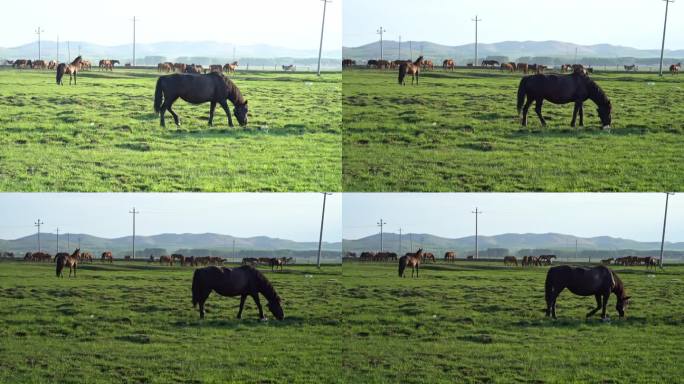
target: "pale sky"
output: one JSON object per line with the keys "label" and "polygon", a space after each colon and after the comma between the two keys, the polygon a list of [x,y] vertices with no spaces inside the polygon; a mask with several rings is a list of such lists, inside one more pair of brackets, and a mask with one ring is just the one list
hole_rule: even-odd
{"label": "pale sky", "polygon": [[[506,233],[560,233],[583,237],[610,236],[642,241],[660,241],[662,229],[665,200],[665,193],[638,194],[634,193],[506,193],[396,194],[375,194],[345,193],[343,197],[343,238],[348,239],[357,239],[380,232],[376,224],[381,218],[388,224],[383,227],[386,232],[398,233],[400,227],[404,233],[426,233],[449,238],[457,238],[474,235],[475,216],[472,212],[477,207],[485,213],[479,215],[479,235],[494,235]],[[684,194],[670,196],[666,241],[684,242]]]}
{"label": "pale sky", "polygon": [[[167,41],[216,41],[240,45],[265,44],[300,49],[318,49],[323,11],[323,2],[319,0],[233,0],[214,2],[200,2],[173,0],[127,0],[68,3],[50,0],[32,0],[28,1],[3,1],[0,17],[0,47],[12,47],[38,40],[35,32],[39,25],[43,31],[42,39],[54,41],[59,33],[60,41],[84,41],[106,45],[130,44],[132,40],[132,20],[134,15],[138,19],[136,35],[137,43],[149,43]],[[323,50],[339,50],[341,45],[342,23],[342,0],[333,0],[327,7]]]}
{"label": "pale sky", "polygon": [[[59,226],[61,233],[83,233],[108,238],[130,236],[132,229],[132,216],[129,212],[133,206],[140,212],[136,217],[136,235],[152,235],[164,233],[216,233],[240,237],[265,236],[300,241],[318,241],[323,200],[323,195],[319,193],[230,193],[226,194],[196,193],[105,193],[89,194],[67,193],[1,193],[0,198],[0,210],[3,220],[0,224],[0,238],[8,240],[34,234],[36,230],[34,224],[39,217],[44,224],[40,231],[54,233]],[[341,194],[335,194],[327,196],[323,241],[341,242]]]}
{"label": "pale sky", "polygon": [[[570,0],[419,0],[344,0],[343,15],[343,44],[347,47],[353,47],[380,40],[376,32],[382,25],[386,31],[384,39],[396,40],[402,35],[402,41],[428,41],[448,45],[460,45],[474,42],[475,25],[472,20],[476,15],[483,20],[479,24],[478,42],[491,43],[504,41],[555,40],[586,45],[605,43],[644,49],[660,49],[665,8],[665,3],[660,0]],[[670,4],[666,49],[684,49],[684,1]]]}

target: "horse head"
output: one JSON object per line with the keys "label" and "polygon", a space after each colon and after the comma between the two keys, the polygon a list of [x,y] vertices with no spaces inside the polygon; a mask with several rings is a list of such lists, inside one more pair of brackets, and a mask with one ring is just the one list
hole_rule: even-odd
{"label": "horse head", "polygon": [[611,128],[612,116],[611,114],[612,110],[612,106],[610,102],[606,103],[608,104],[599,105],[597,111],[599,115],[602,124],[602,128],[605,129],[609,129]]}
{"label": "horse head", "polygon": [[624,297],[618,297],[618,301],[616,305],[616,309],[619,314],[620,318],[625,316],[625,312],[627,308],[630,303],[629,299],[631,298],[630,296],[626,296]]}
{"label": "horse head", "polygon": [[281,320],[285,319],[284,318],[284,313],[281,304],[281,300],[278,296],[273,300],[268,302],[267,306],[276,319]]}
{"label": "horse head", "polygon": [[234,115],[237,119],[240,126],[246,126],[248,122],[248,102],[246,101],[242,104],[238,104],[234,105],[233,111]]}

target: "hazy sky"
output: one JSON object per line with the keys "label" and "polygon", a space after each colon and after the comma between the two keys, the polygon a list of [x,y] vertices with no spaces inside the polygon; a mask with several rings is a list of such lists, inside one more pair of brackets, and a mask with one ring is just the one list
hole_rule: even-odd
{"label": "hazy sky", "polygon": [[[385,39],[398,40],[398,35],[402,35],[402,41],[429,41],[449,45],[460,45],[474,42],[475,23],[471,21],[476,15],[483,20],[479,25],[479,41],[485,43],[515,40],[556,40],[586,45],[604,43],[647,49],[660,49],[665,8],[665,2],[658,0],[520,0],[516,1],[504,0],[422,0],[418,1],[400,0],[344,0],[343,15],[343,45],[350,47],[362,45],[380,39],[376,32],[381,24],[386,30]],[[684,49],[684,2],[670,3],[666,49]]]}
{"label": "hazy sky", "polygon": [[[660,241],[661,236],[665,201],[665,193],[641,194],[619,194],[597,193],[591,194],[525,193],[503,194],[492,193],[450,194],[347,194],[343,195],[343,235],[345,239],[356,239],[380,232],[376,224],[381,217],[386,222],[385,231],[397,233],[400,226],[404,233],[427,233],[450,238],[456,238],[474,235],[475,217],[471,212],[477,207],[484,212],[479,217],[479,234],[492,235],[507,233],[544,233],[553,232],[588,237],[605,235],[643,241]],[[684,195],[673,195],[670,199],[666,240],[676,242],[684,241]]]}
{"label": "hazy sky", "polygon": [[[10,193],[0,195],[0,211],[2,215],[0,226],[0,239],[14,239],[35,233],[34,224],[39,217],[44,223],[40,231],[54,233],[58,226],[61,233],[83,233],[110,238],[130,235],[132,230],[132,215],[128,213],[134,205],[140,213],[136,217],[136,234],[147,235],[166,233],[204,233],[208,232],[246,237],[263,235],[298,241],[318,241],[323,197],[320,193],[240,193],[218,194],[190,193],[160,194],[150,193],[71,194]],[[327,197],[324,241],[336,242],[341,240],[341,194],[334,194]]]}
{"label": "hazy sky", "polygon": [[[132,40],[132,16],[139,19],[137,26],[137,41],[144,43],[167,41],[217,41],[241,45],[264,44],[302,49],[317,49],[319,45],[323,7],[323,2],[319,0],[257,0],[206,2],[199,2],[172,0],[123,0],[73,4],[50,0],[35,0],[31,1],[3,1],[0,17],[0,46],[11,47],[37,40],[35,32],[39,25],[44,31],[42,38],[54,41],[59,33],[60,40],[85,41],[107,45],[129,44]],[[335,0],[327,6],[324,50],[339,49],[341,44],[342,24],[342,0]]]}

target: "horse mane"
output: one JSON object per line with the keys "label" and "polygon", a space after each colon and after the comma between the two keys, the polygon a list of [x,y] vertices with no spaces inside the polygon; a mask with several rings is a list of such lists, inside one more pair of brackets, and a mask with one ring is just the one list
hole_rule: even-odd
{"label": "horse mane", "polygon": [[591,99],[599,105],[611,105],[610,101],[605,93],[599,85],[594,81],[588,77],[586,77],[586,82],[588,94]]}
{"label": "horse mane", "polygon": [[617,274],[612,271],[609,272],[611,273],[614,283],[615,283],[612,290],[618,297],[623,298],[626,296],[624,285],[622,281],[618,276]]}
{"label": "horse mane", "polygon": [[77,257],[80,252],[80,248],[77,248],[71,255],[71,257]]}
{"label": "horse mane", "polygon": [[228,97],[234,105],[243,105],[245,102],[244,98],[241,93],[238,87],[227,77],[222,73],[212,72],[207,75],[219,77],[225,84],[227,88]]}
{"label": "horse mane", "polygon": [[78,56],[73,60],[75,61],[72,61],[71,65],[75,65],[82,61],[82,57],[80,55]]}
{"label": "horse mane", "polygon": [[249,266],[246,266],[242,268],[248,269],[253,275],[256,281],[259,290],[266,298],[270,302],[280,302],[280,298],[272,284],[270,282],[261,271]]}
{"label": "horse mane", "polygon": [[420,63],[421,62],[422,62],[424,57],[422,55],[418,57],[416,61],[414,61],[414,65],[419,65]]}

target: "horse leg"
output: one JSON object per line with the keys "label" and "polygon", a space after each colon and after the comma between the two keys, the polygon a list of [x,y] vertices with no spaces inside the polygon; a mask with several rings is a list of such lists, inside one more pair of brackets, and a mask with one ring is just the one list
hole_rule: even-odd
{"label": "horse leg", "polygon": [[583,121],[583,105],[584,104],[580,103],[579,108],[579,123],[580,127],[582,127],[584,126]]}
{"label": "horse leg", "polygon": [[266,318],[264,317],[262,307],[260,302],[259,295],[256,291],[255,293],[252,293],[251,295],[256,304],[258,308],[259,313],[259,317],[261,320],[265,320]]}
{"label": "horse leg", "polygon": [[[180,123],[178,115],[172,110],[172,104],[177,100],[177,96],[164,101],[164,105],[168,105],[166,108],[172,115],[174,119],[175,124],[180,127]],[[162,106],[162,109],[164,109],[164,106]]]}
{"label": "horse leg", "polygon": [[242,318],[242,314],[244,305],[247,295],[246,294],[242,294],[244,295],[241,295],[240,302],[239,312],[238,313],[237,318],[240,319]]}
{"label": "horse leg", "polygon": [[209,126],[212,126],[213,122],[214,112],[215,111],[216,103],[215,101],[211,101],[210,108],[209,122]]}
{"label": "horse leg", "polygon": [[535,111],[538,116],[543,127],[547,126],[546,125],[546,122],[542,115],[542,111],[543,99],[538,99],[537,101],[536,99],[535,110]]}
{"label": "horse leg", "polygon": [[200,319],[204,319],[205,315],[205,303],[209,295],[210,291],[211,290],[206,290],[202,292],[200,292],[200,296],[198,301],[199,305],[199,307]]}
{"label": "horse leg", "polygon": [[596,303],[596,308],[595,308],[588,313],[587,313],[586,317],[588,318],[595,314],[598,310],[602,308],[602,299],[601,295],[597,294],[595,295]]}
{"label": "horse leg", "polygon": [[522,126],[527,126],[527,117],[529,109],[533,101],[529,97],[523,107]]}
{"label": "horse leg", "polygon": [[601,319],[606,319],[606,309],[607,305],[610,295],[610,291],[608,291],[608,293],[603,294],[602,301],[602,312]]}
{"label": "horse leg", "polygon": [[219,102],[221,106],[224,110],[227,116],[229,125],[230,127],[234,127],[230,113],[229,107],[228,106],[226,100],[220,100]]}
{"label": "horse leg", "polygon": [[580,106],[579,103],[575,103],[573,111],[573,114],[571,122],[571,127],[575,127],[576,123],[576,119],[579,109]]}

